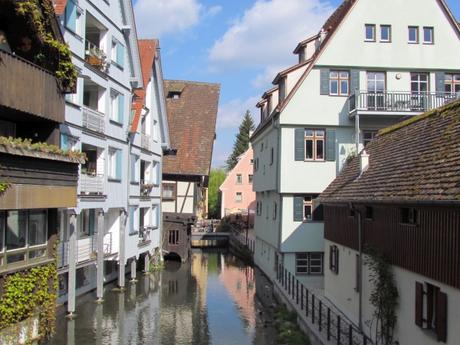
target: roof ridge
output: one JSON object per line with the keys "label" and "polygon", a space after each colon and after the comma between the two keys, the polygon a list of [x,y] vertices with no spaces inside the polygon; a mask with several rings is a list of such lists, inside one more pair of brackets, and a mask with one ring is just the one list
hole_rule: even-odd
{"label": "roof ridge", "polygon": [[206,85],[219,86],[222,84],[220,83],[207,82],[197,81],[178,80],[176,79],[165,79],[164,82],[174,82],[190,84]]}

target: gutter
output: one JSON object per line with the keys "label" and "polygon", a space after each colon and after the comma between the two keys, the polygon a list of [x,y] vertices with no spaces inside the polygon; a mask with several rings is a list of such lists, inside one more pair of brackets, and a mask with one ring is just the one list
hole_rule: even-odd
{"label": "gutter", "polygon": [[371,199],[353,200],[323,200],[322,201],[320,197],[319,202],[324,205],[346,205],[351,203],[356,204],[393,205],[410,205],[433,206],[460,206],[460,200],[375,200]]}

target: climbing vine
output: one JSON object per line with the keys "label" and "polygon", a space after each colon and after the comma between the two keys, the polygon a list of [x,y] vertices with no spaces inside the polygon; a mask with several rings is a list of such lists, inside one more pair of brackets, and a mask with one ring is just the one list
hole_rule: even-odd
{"label": "climbing vine", "polygon": [[0,196],[4,193],[5,193],[8,188],[9,188],[10,184],[6,182],[0,182]]}
{"label": "climbing vine", "polygon": [[399,294],[395,283],[390,261],[385,256],[373,249],[366,250],[367,256],[365,262],[370,271],[370,282],[374,285],[370,297],[370,302],[374,309],[373,318],[369,324],[369,328],[373,334],[374,345],[393,345],[394,331],[397,321],[396,309],[399,303]]}
{"label": "climbing vine", "polygon": [[24,18],[32,31],[37,33],[43,47],[43,51],[35,55],[35,63],[47,69],[55,71],[56,76],[60,81],[62,88],[68,91],[75,88],[78,74],[76,69],[71,60],[71,52],[69,46],[65,43],[53,37],[52,33],[52,19],[55,15],[53,6],[51,0],[26,0],[16,2],[16,13]]}
{"label": "climbing vine", "polygon": [[6,328],[36,315],[39,315],[39,337],[46,338],[53,334],[55,325],[55,314],[58,285],[56,262],[50,264],[32,268],[27,270],[8,275],[5,277],[3,285],[3,292],[0,298],[0,329]]}

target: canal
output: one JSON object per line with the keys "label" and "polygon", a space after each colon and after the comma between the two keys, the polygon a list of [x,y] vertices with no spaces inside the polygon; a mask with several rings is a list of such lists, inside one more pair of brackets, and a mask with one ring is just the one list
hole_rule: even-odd
{"label": "canal", "polygon": [[71,321],[65,319],[64,307],[58,312],[56,334],[47,345],[136,344],[161,345],[250,345],[274,345],[274,330],[264,324],[264,311],[256,298],[255,274],[253,269],[225,251],[194,251],[189,263],[167,262],[163,271],[146,276],[138,275],[138,283],[128,285],[124,293],[115,292],[113,285],[106,285],[103,305],[94,303],[96,296],[92,293],[83,296],[77,300],[77,318]]}

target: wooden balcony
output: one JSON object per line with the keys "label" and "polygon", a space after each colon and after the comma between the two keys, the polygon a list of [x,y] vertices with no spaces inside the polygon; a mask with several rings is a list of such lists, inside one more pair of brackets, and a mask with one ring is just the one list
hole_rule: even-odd
{"label": "wooden balcony", "polygon": [[19,111],[38,116],[45,119],[61,123],[64,119],[65,100],[57,80],[53,74],[46,70],[26,60],[19,57],[0,50],[0,79],[2,82],[2,87],[0,87],[0,105]]}
{"label": "wooden balcony", "polygon": [[382,114],[397,115],[416,115],[442,106],[456,99],[456,94],[440,92],[423,92],[419,93],[405,92],[389,92],[387,91],[378,93],[365,91],[358,91],[349,97],[349,109],[350,115],[361,114],[378,115]]}

